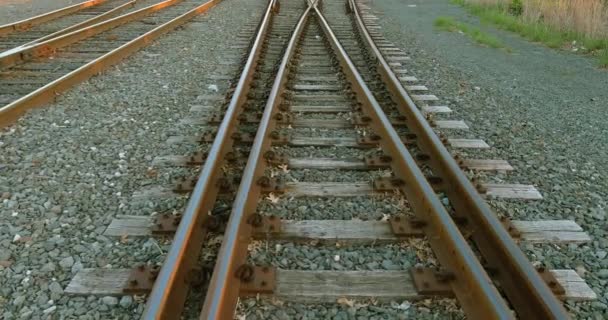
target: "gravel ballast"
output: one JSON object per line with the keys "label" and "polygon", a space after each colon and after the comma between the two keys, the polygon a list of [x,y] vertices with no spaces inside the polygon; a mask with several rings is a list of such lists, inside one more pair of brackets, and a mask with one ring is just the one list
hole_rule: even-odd
{"label": "gravel ballast", "polygon": [[445,118],[464,121],[472,128],[467,132],[448,132],[450,137],[471,137],[483,139],[493,148],[482,151],[469,151],[463,154],[479,158],[508,160],[516,170],[507,174],[486,174],[484,180],[496,182],[534,184],[545,197],[540,201],[491,200],[491,204],[498,212],[517,219],[533,220],[566,219],[576,220],[594,239],[589,244],[568,246],[528,245],[523,247],[532,260],[545,263],[551,268],[575,269],[599,295],[596,302],[568,303],[569,309],[580,319],[605,319],[608,315],[607,269],[608,227],[605,210],[608,200],[607,160],[608,130],[606,103],[608,99],[608,72],[597,68],[595,59],[562,50],[553,50],[538,44],[528,42],[516,35],[496,30],[488,25],[480,28],[501,39],[513,52],[478,46],[463,34],[439,32],[434,29],[433,22],[438,16],[447,16],[479,26],[478,18],[468,15],[462,8],[452,5],[446,0],[416,1],[379,0],[370,2],[371,7],[378,12],[385,37],[404,50],[412,59],[406,65],[411,74],[416,77],[441,99],[437,105],[448,105],[454,112]]}
{"label": "gravel ballast", "polygon": [[[56,103],[33,111],[14,125],[3,130],[0,139],[0,284],[0,319],[38,319],[47,317],[89,319],[136,319],[143,309],[145,300],[137,297],[75,297],[64,294],[63,290],[76,272],[83,268],[128,268],[140,263],[161,263],[169,244],[152,238],[136,239],[110,239],[101,234],[115,215],[147,215],[167,210],[181,210],[187,197],[175,197],[132,202],[132,193],[153,186],[165,186],[179,174],[186,174],[189,170],[182,168],[156,168],[151,166],[154,156],[180,154],[164,141],[172,134],[183,134],[186,127],[178,125],[179,120],[189,114],[190,105],[201,104],[201,95],[216,94],[208,87],[219,80],[208,80],[208,75],[217,74],[228,66],[218,64],[220,60],[227,61],[227,53],[239,53],[229,47],[247,23],[257,21],[265,4],[259,1],[230,0],[222,2],[208,12],[150,46],[101,76],[96,77],[61,96]],[[189,152],[197,151],[196,147],[190,147]]]}

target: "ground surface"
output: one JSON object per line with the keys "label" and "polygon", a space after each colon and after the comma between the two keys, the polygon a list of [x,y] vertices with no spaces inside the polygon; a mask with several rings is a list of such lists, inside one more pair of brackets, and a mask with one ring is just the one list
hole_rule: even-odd
{"label": "ground surface", "polygon": [[55,0],[51,1],[37,0],[5,0],[0,2],[0,25],[11,23],[53,10],[59,9],[67,6],[86,1],[84,0]]}
{"label": "ground surface", "polygon": [[528,219],[575,219],[595,240],[589,245],[566,248],[528,247],[530,255],[555,267],[577,268],[587,279],[599,296],[598,302],[572,307],[582,318],[589,317],[600,319],[607,317],[608,292],[605,288],[608,277],[608,228],[606,210],[608,200],[608,70],[597,69],[595,59],[530,43],[516,35],[496,30],[488,26],[480,27],[502,40],[513,52],[481,47],[462,34],[436,31],[432,24],[438,16],[451,16],[458,20],[480,26],[478,19],[445,0],[372,0],[371,5],[379,14],[385,36],[399,47],[409,51],[412,61],[408,66],[412,74],[416,76],[456,112],[449,118],[465,120],[471,127],[470,137],[484,138],[492,147],[491,151],[476,154],[491,158],[506,159],[515,166],[515,173],[493,177],[514,183],[529,183],[538,186],[545,199],[535,203],[493,202],[495,208],[511,216]]}

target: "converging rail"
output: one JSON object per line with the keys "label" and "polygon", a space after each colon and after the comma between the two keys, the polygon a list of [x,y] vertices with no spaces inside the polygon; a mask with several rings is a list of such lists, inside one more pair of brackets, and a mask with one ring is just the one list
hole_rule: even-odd
{"label": "converging rail", "polygon": [[[287,301],[310,303],[331,303],[346,298],[385,301],[454,298],[469,319],[570,319],[562,300],[591,300],[596,296],[573,270],[553,270],[533,265],[518,246],[519,242],[542,243],[585,243],[590,239],[574,221],[517,221],[498,216],[486,203],[487,196],[536,200],[542,196],[530,186],[489,184],[469,180],[466,174],[476,170],[513,170],[507,162],[497,160],[455,159],[447,148],[480,146],[467,140],[450,139],[436,130],[466,130],[466,124],[452,120],[435,120],[432,114],[449,110],[446,106],[420,105],[436,97],[417,93],[427,91],[400,67],[409,58],[392,52],[355,0],[333,1],[270,0],[251,39],[242,45],[248,49],[234,84],[228,88],[226,97],[209,97],[220,106],[192,106],[193,117],[182,120],[183,125],[217,128],[195,136],[170,137],[168,144],[194,144],[202,150],[189,155],[157,157],[154,164],[199,168],[194,175],[181,178],[171,187],[138,192],[137,197],[168,197],[189,192],[188,204],[180,214],[162,214],[151,217],[117,216],[104,233],[108,236],[169,236],[172,242],[161,266],[142,265],[132,269],[86,269],[79,272],[64,291],[73,294],[115,295],[137,293],[148,294],[142,319],[173,319],[193,310],[200,319],[234,319],[240,301],[249,297],[273,297]],[[378,269],[374,263],[356,270],[308,269],[297,262],[259,263],[256,241],[300,244],[314,241],[314,246],[378,246],[400,244],[399,250],[422,250],[426,256],[405,261],[397,268]],[[336,207],[344,221],[311,209]],[[367,209],[385,201],[395,202],[390,211]],[[196,284],[203,285],[204,298],[189,299]],[[344,199],[353,199],[350,207],[340,206]],[[218,249],[209,243],[221,243]],[[212,267],[206,264],[212,255]]]}

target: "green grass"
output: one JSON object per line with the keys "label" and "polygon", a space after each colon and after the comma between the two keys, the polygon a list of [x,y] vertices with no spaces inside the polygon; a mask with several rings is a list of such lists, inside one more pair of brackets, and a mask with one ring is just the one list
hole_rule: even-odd
{"label": "green grass", "polygon": [[492,24],[501,29],[516,33],[529,40],[543,44],[551,48],[560,48],[575,41],[585,47],[591,53],[599,53],[600,66],[607,67],[608,57],[608,39],[604,39],[590,38],[582,34],[575,32],[568,32],[556,30],[548,26],[541,23],[533,23],[525,22],[517,16],[509,14],[507,8],[497,7],[490,7],[464,3],[464,0],[451,0],[452,3],[460,5],[467,9],[467,11],[479,17],[482,23]]}
{"label": "green grass", "polygon": [[487,46],[493,48],[505,48],[504,44],[498,39],[489,34],[484,32],[477,28],[471,25],[464,23],[455,21],[452,17],[439,17],[434,21],[434,25],[437,29],[445,31],[453,32],[460,31],[467,35],[479,44]]}
{"label": "green grass", "polygon": [[600,55],[599,54],[599,59],[600,67],[604,68],[608,68],[608,49],[604,49]]}

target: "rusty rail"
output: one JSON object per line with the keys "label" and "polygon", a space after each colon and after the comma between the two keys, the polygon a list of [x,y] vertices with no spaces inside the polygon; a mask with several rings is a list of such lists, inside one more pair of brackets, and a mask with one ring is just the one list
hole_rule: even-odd
{"label": "rusty rail", "polygon": [[260,187],[257,182],[263,175],[265,167],[264,154],[270,148],[271,142],[269,136],[275,125],[272,119],[282,101],[281,94],[288,76],[288,67],[304,24],[310,12],[314,10],[325,34],[337,55],[341,65],[357,97],[371,117],[373,126],[382,137],[381,144],[394,158],[392,167],[397,176],[406,181],[402,188],[419,218],[427,222],[425,231],[435,252],[442,264],[461,274],[450,283],[457,297],[469,315],[476,319],[512,319],[511,311],[506,304],[447,212],[411,156],[395,130],[341,46],[318,8],[310,6],[302,17],[285,53],[262,117],[236,197],[217,260],[200,319],[224,319],[232,317],[239,293],[240,283],[237,271],[244,266],[247,254],[247,246],[250,240],[252,227],[248,222],[250,215],[254,214],[260,194]]}
{"label": "rusty rail", "polygon": [[402,114],[406,116],[408,128],[417,135],[417,142],[421,150],[430,155],[429,163],[434,173],[444,179],[444,190],[456,212],[456,216],[466,221],[473,231],[472,239],[487,263],[486,268],[493,271],[493,278],[495,278],[521,319],[569,319],[568,315],[560,302],[552,292],[506,230],[496,215],[490,208],[463,172],[457,162],[450,154],[405,90],[373,41],[367,30],[354,0],[347,0],[356,20],[357,27],[365,43],[377,60],[377,70],[392,95]]}
{"label": "rusty rail", "polygon": [[36,58],[49,56],[58,49],[88,38],[132,21],[146,16],[155,12],[176,4],[184,0],[166,0],[134,11],[84,28],[70,32],[66,34],[34,44],[30,46],[22,46],[0,53],[0,68],[6,68],[25,61],[32,60]]}
{"label": "rusty rail", "polygon": [[318,8],[315,9],[325,34],[332,46],[358,100],[362,105],[363,112],[372,119],[370,125],[381,138],[380,145],[393,159],[391,166],[396,177],[405,182],[400,187],[406,196],[416,216],[425,222],[424,231],[441,265],[455,275],[450,284],[458,300],[467,314],[474,319],[512,319],[511,310],[506,304],[498,291],[492,284],[490,278],[467,243],[454,222],[404,144],[361,76],[334,34],[326,20]]}
{"label": "rusty rail", "polygon": [[237,270],[245,263],[247,256],[247,249],[251,238],[252,226],[247,222],[249,215],[255,213],[260,193],[260,186],[257,180],[263,175],[265,167],[264,152],[270,148],[271,142],[269,136],[275,125],[273,118],[282,99],[280,95],[287,80],[289,62],[294,54],[297,42],[303,30],[312,8],[310,4],[300,18],[290,39],[280,65],[257,131],[233,206],[212,276],[200,319],[232,319],[239,295],[240,281],[236,274]]}
{"label": "rusty rail", "polygon": [[71,32],[90,26],[105,20],[109,17],[117,13],[125,10],[130,7],[132,7],[136,4],[138,0],[131,0],[108,11],[99,15],[63,29],[34,40],[24,44],[18,47],[28,47],[47,40],[52,39]]}
{"label": "rusty rail", "polygon": [[106,2],[108,0],[91,0],[62,8],[53,11],[29,18],[0,26],[0,37],[14,32],[18,32],[27,30],[34,26],[50,21],[54,20],[63,16],[71,14]]}
{"label": "rusty rail", "polygon": [[198,180],[189,200],[167,256],[150,295],[143,315],[143,319],[174,319],[182,310],[188,289],[188,284],[185,278],[195,265],[207,231],[205,227],[210,218],[208,213],[212,208],[218,193],[218,182],[221,178],[221,172],[220,168],[226,155],[231,149],[234,142],[231,136],[235,131],[239,112],[246,99],[258,61],[277,1],[270,0],[259,28],[242,73],[226,112],[202,169]]}
{"label": "rusty rail", "polygon": [[149,44],[159,37],[192,19],[196,16],[205,12],[223,0],[211,0],[153,29],[110,52],[53,81],[38,89],[5,106],[0,108],[0,128],[4,127],[17,120],[19,116],[31,109],[40,106],[53,100],[58,94],[67,90],[77,84],[85,81],[91,77],[114,65],[135,52]]}

